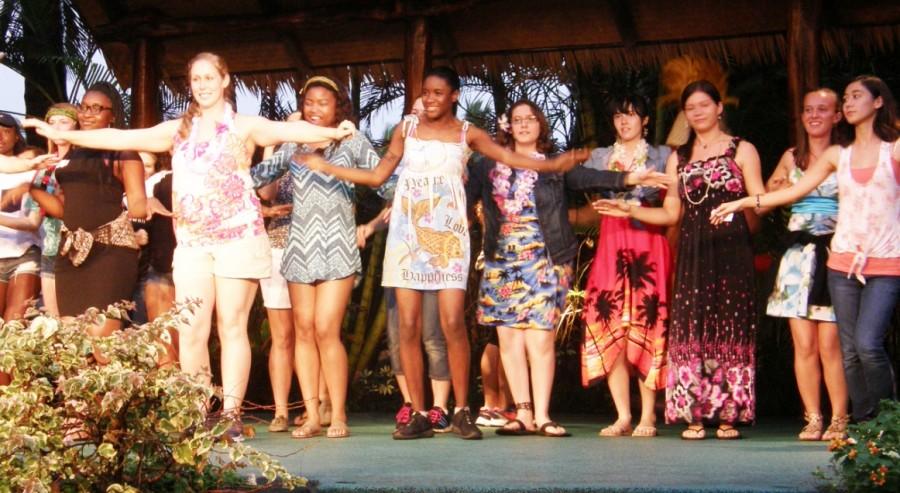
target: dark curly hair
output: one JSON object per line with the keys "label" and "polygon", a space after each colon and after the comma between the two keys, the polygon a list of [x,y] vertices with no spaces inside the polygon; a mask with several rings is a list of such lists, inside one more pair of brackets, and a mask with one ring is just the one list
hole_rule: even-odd
{"label": "dark curly hair", "polygon": [[[528,106],[537,118],[540,129],[538,139],[536,145],[538,151],[544,154],[551,152],[554,146],[551,136],[551,129],[548,121],[543,111],[534,103],[528,100],[523,99],[514,102],[504,114],[512,126],[512,116],[513,110],[520,106]],[[499,144],[510,149],[514,149],[515,142],[512,135],[510,126],[510,133],[499,128],[497,132],[497,140]]]}

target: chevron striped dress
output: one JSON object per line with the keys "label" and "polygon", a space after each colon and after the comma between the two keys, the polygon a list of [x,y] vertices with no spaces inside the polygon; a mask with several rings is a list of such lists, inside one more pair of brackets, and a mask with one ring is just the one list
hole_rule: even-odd
{"label": "chevron striped dress", "polygon": [[[290,230],[281,265],[281,273],[288,282],[310,284],[320,281],[341,279],[361,272],[361,262],[356,241],[356,226],[354,214],[354,185],[326,174],[313,171],[302,165],[292,161],[295,151],[312,152],[307,146],[289,143],[284,145],[270,158],[256,165],[251,172],[256,188],[272,182],[290,169],[293,185],[293,207]],[[325,158],[335,166],[369,169],[374,168],[380,158],[368,140],[357,132],[355,135],[325,149]]]}

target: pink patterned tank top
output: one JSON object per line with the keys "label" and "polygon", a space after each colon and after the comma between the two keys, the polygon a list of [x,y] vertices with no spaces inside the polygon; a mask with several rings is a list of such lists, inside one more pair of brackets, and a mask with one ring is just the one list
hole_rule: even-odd
{"label": "pink patterned tank top", "polygon": [[190,135],[187,139],[176,138],[172,160],[173,176],[173,211],[176,215],[175,224],[176,239],[179,246],[208,246],[265,234],[259,201],[254,191],[249,171],[251,158],[243,140],[235,129],[233,109],[227,103],[223,121],[217,123],[214,136],[208,142],[198,142],[199,117],[194,118]]}

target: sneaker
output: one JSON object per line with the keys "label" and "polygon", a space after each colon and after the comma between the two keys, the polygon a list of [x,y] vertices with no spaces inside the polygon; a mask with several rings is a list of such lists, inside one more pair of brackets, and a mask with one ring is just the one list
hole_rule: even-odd
{"label": "sneaker", "polygon": [[418,412],[413,412],[408,422],[404,425],[398,427],[392,434],[392,438],[396,440],[403,440],[423,438],[431,438],[434,434],[431,423],[427,417]]}
{"label": "sneaker", "polygon": [[476,420],[476,425],[486,427],[492,426],[490,424],[492,418],[490,409],[485,407],[480,408],[478,416]]}
{"label": "sneaker", "polygon": [[433,406],[428,413],[428,418],[435,433],[446,433],[452,431],[449,417],[443,409],[437,406]]}
{"label": "sneaker", "polygon": [[411,403],[407,402],[402,405],[402,406],[398,411],[395,416],[395,422],[396,424],[395,429],[399,429],[400,427],[409,423],[413,412]]}
{"label": "sneaker", "polygon": [[452,430],[463,439],[482,439],[482,433],[479,428],[475,425],[468,407],[464,407],[455,413],[452,419]]}
{"label": "sneaker", "polygon": [[490,409],[483,406],[479,411],[479,415],[475,422],[476,426],[489,427],[502,427],[506,425],[509,420],[497,409]]}

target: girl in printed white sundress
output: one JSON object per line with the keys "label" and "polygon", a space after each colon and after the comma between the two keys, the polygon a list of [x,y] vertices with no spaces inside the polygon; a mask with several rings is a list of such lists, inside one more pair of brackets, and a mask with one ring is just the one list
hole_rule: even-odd
{"label": "girl in printed white sundress", "polygon": [[431,425],[425,414],[421,344],[421,306],[422,290],[437,290],[442,328],[446,337],[456,408],[451,421],[453,431],[465,439],[482,438],[467,405],[470,352],[464,317],[464,302],[469,268],[470,250],[465,193],[462,178],[471,148],[486,156],[514,167],[548,171],[564,171],[587,158],[587,151],[572,151],[548,161],[535,160],[499,146],[485,132],[457,119],[455,113],[460,87],[459,77],[452,69],[440,67],[429,70],[425,75],[422,97],[425,108],[424,115],[396,127],[387,152],[374,170],[363,170],[330,166],[321,159],[311,158],[305,163],[310,167],[359,184],[377,186],[386,181],[399,163],[401,167],[391,215],[385,258],[384,287],[395,287],[400,320],[401,360],[414,410],[412,419],[393,433],[394,439],[408,439],[434,436]]}
{"label": "girl in printed white sundress", "polygon": [[[217,328],[222,348],[221,367],[224,395],[224,414],[234,421],[228,433],[234,441],[242,439],[240,410],[249,377],[251,353],[247,332],[248,317],[260,278],[269,277],[271,268],[269,245],[249,171],[251,157],[256,146],[268,146],[287,141],[314,142],[340,139],[353,133],[355,129],[349,121],[337,128],[321,127],[304,122],[274,122],[261,117],[236,114],[225,96],[231,89],[231,81],[224,58],[206,51],[197,55],[187,64],[192,101],[182,118],[167,121],[146,129],[121,130],[57,131],[41,120],[29,119],[24,123],[49,139],[63,139],[77,146],[98,149],[173,152],[173,199],[177,245],[174,253],[173,274],[177,300],[200,299],[201,304],[190,317],[190,326],[181,328],[179,336],[181,370],[211,380],[208,347],[213,309],[217,308]],[[162,206],[149,212],[169,213]]]}
{"label": "girl in printed white sundress", "polygon": [[[792,205],[785,251],[781,259],[774,289],[768,301],[767,315],[787,318],[793,340],[795,374],[807,424],[798,435],[800,440],[829,440],[844,436],[848,421],[848,398],[837,325],[827,286],[827,246],[833,235],[838,213],[838,187],[836,174],[832,174],[808,195]],[[801,119],[804,129],[804,139],[784,154],[767,183],[767,190],[774,191],[797,183],[808,167],[831,144],[833,129],[841,117],[837,93],[828,89],[818,89],[805,94]],[[831,401],[832,419],[826,431],[820,404],[823,378]]]}
{"label": "girl in printed white sundress", "polygon": [[879,400],[894,398],[893,369],[885,345],[895,307],[900,297],[900,131],[897,127],[897,106],[889,87],[879,77],[861,76],[853,80],[844,90],[842,111],[845,120],[840,124],[836,145],[830,147],[806,171],[801,179],[789,188],[744,198],[720,205],[712,214],[712,221],[718,222],[739,209],[771,207],[793,202],[810,193],[833,173],[837,176],[839,195],[838,217],[828,259],[828,285],[837,321],[846,380],[854,420],[868,420],[877,415]]}

